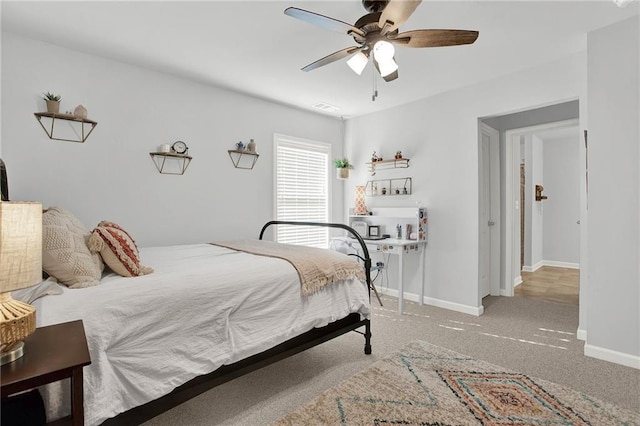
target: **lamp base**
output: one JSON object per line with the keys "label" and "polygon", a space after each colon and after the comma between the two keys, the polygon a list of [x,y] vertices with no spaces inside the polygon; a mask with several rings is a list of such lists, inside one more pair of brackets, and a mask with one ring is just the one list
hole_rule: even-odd
{"label": "lamp base", "polygon": [[4,365],[8,363],[12,362],[20,358],[24,355],[24,342],[16,342],[5,348],[0,353],[0,365]]}

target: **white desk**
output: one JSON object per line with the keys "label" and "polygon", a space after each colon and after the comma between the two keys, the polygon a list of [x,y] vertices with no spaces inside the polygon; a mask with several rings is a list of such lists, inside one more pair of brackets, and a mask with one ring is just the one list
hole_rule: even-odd
{"label": "white desk", "polygon": [[405,254],[412,253],[419,255],[419,270],[418,275],[420,283],[420,297],[419,302],[422,306],[424,298],[424,284],[423,280],[424,274],[424,255],[425,247],[427,242],[423,241],[394,239],[384,239],[382,240],[365,240],[366,245],[371,254],[376,253],[386,253],[398,255],[399,262],[398,267],[398,313],[402,315],[404,300],[403,301],[404,289],[403,272],[404,266],[404,258]]}

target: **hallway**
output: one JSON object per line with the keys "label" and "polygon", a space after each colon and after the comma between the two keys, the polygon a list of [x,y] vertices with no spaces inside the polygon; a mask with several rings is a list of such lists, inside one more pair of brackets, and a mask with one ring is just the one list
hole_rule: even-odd
{"label": "hallway", "polygon": [[580,270],[560,267],[543,266],[534,272],[521,272],[523,282],[515,288],[515,296],[519,297],[532,298],[540,300],[573,305],[579,305],[579,276]]}

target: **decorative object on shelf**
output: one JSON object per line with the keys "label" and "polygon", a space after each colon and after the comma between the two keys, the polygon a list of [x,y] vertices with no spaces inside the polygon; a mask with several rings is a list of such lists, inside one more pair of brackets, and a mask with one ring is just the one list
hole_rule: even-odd
{"label": "decorative object on shelf", "polygon": [[367,208],[365,202],[365,186],[359,185],[355,187],[354,214],[359,215],[367,215]]}
{"label": "decorative object on shelf", "polygon": [[338,159],[334,159],[334,164],[336,168],[337,174],[338,179],[349,179],[349,170],[354,168],[347,158],[340,158]]}
{"label": "decorative object on shelf", "polygon": [[398,159],[402,159],[403,157],[402,158],[402,153],[399,149],[397,152],[396,150],[395,157],[396,161]]}
{"label": "decorative object on shelf", "polygon": [[[412,192],[412,177],[401,177],[399,178],[381,179],[368,181],[365,186],[366,188],[365,195],[370,196],[395,195],[410,195]],[[383,187],[379,193],[378,191],[378,186]]]}
{"label": "decorative object on shelf", "polygon": [[361,220],[358,220],[351,222],[350,226],[362,237],[368,237],[368,225],[366,221]]}
{"label": "decorative object on shelf", "polygon": [[535,185],[535,201],[540,201],[548,199],[549,198],[545,195],[542,195],[542,192],[544,189],[542,185]]}
{"label": "decorative object on shelf", "polygon": [[368,228],[368,237],[380,237],[380,226],[378,225],[369,225]]}
{"label": "decorative object on shelf", "polygon": [[0,357],[0,365],[11,362],[23,356],[24,352],[23,340],[36,330],[35,308],[28,304],[15,300],[11,296],[11,292],[34,285],[42,281],[42,207],[41,203],[25,202],[0,202],[0,209],[0,265],[0,307],[3,315],[0,321],[0,331],[2,346]]}
{"label": "decorative object on shelf", "polygon": [[376,151],[373,151],[371,159],[372,164],[374,162],[383,161],[383,158],[376,153]]}
{"label": "decorative object on shelf", "polygon": [[171,147],[171,151],[177,154],[183,155],[187,155],[188,153],[188,148],[185,142],[178,140],[173,143]]}
{"label": "decorative object on shelf", "polygon": [[237,152],[238,151],[243,151],[245,148],[245,144],[241,141],[240,141],[235,144]]}
{"label": "decorative object on shelf", "polygon": [[[188,149],[183,141],[177,141],[169,148],[168,144],[161,144],[158,152],[151,152],[149,153],[158,171],[162,174],[183,175],[188,167],[192,159],[192,156],[187,155]],[[176,149],[182,151],[183,153],[176,152]]]}
{"label": "decorative object on shelf", "polygon": [[256,151],[252,152],[244,149],[244,144],[241,142],[235,145],[242,144],[243,149],[229,150],[228,149],[228,153],[235,168],[242,169],[246,169],[250,170],[253,169],[260,155]]}
{"label": "decorative object on shelf", "polygon": [[254,140],[255,139],[250,139],[250,141],[247,145],[246,149],[251,153],[255,153],[256,151],[256,144]]}
{"label": "decorative object on shelf", "polygon": [[[98,123],[95,121],[87,119],[81,119],[69,114],[62,114],[46,112],[33,113],[39,123],[50,139],[54,140],[84,143],[85,142]],[[70,134],[76,138],[66,137],[62,137],[59,133],[67,134],[63,131],[65,130],[56,132],[59,128],[54,127],[57,120],[62,120],[68,122],[72,128]],[[50,126],[48,129],[43,122],[43,119],[50,120]],[[80,127],[79,131],[73,128],[73,123],[79,123]],[[89,125],[91,126],[87,133],[85,129],[85,125]]]}
{"label": "decorative object on shelf", "polygon": [[73,114],[73,115],[75,118],[82,119],[86,119],[87,117],[87,110],[83,105],[79,105],[74,109]]}
{"label": "decorative object on shelf", "polygon": [[44,99],[46,103],[47,111],[49,113],[57,114],[59,111],[61,96],[49,92],[45,92],[44,95],[43,99]]}

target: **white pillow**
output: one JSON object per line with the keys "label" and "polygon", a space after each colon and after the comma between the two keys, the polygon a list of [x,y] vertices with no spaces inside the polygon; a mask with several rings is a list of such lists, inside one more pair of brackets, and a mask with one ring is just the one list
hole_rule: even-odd
{"label": "white pillow", "polygon": [[51,207],[43,213],[43,269],[46,273],[55,278],[61,283],[71,288],[80,288],[92,286],[99,284],[104,266],[102,260],[98,254],[92,254],[87,247],[87,243],[90,233],[75,216],[65,209],[58,207]]}
{"label": "white pillow", "polygon": [[11,295],[14,299],[28,304],[32,303],[39,298],[48,295],[58,295],[63,293],[62,287],[57,282],[55,278],[51,277],[33,286],[11,292]]}

